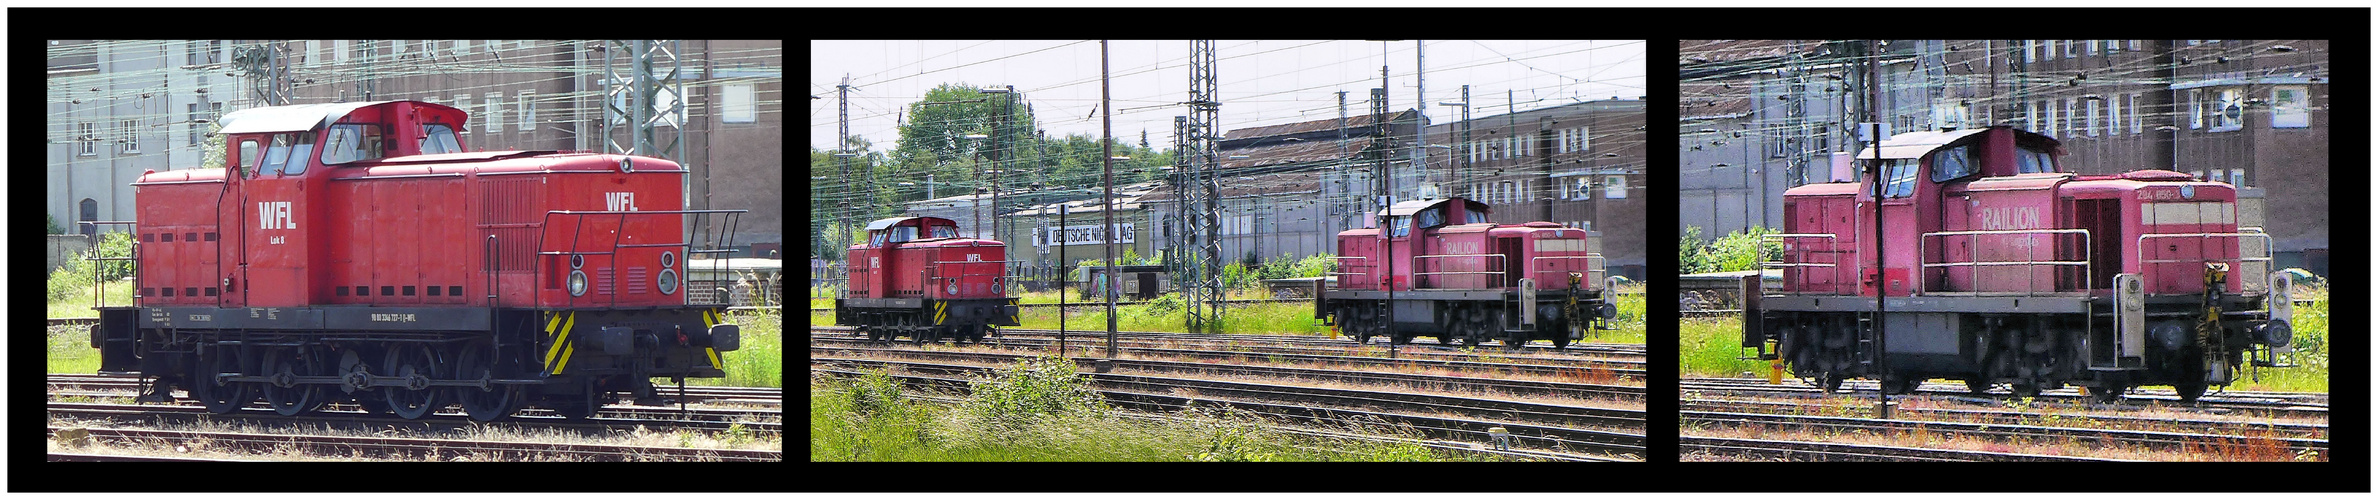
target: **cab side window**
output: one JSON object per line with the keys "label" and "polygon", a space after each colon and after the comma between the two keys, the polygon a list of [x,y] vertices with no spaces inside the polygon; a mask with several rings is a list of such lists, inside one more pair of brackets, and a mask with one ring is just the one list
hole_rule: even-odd
{"label": "cab side window", "polygon": [[2023,149],[2017,152],[2018,168],[2018,173],[2043,173],[2054,172],[2054,165],[2049,153]]}
{"label": "cab side window", "polygon": [[383,156],[382,142],[383,138],[380,128],[377,124],[334,124],[326,134],[322,155],[322,163],[326,165],[340,164],[365,160],[378,159]]}
{"label": "cab side window", "polygon": [[1417,216],[1418,224],[1422,229],[1436,227],[1445,223],[1444,209],[1441,207],[1421,211]]}
{"label": "cab side window", "polygon": [[889,229],[891,233],[890,242],[897,243],[910,241],[916,239],[918,228],[914,226],[902,226]]}
{"label": "cab side window", "polygon": [[1932,161],[1932,172],[1931,181],[1936,182],[1944,182],[1968,176],[1978,172],[1970,156],[1971,146],[1961,146],[1956,148],[1947,149],[1934,153]]}
{"label": "cab side window", "polygon": [[254,139],[241,140],[237,165],[238,170],[237,174],[249,178],[254,178],[263,159],[258,141]]}
{"label": "cab side window", "polygon": [[458,153],[463,151],[452,127],[445,124],[423,124],[423,136],[419,145],[420,154]]}

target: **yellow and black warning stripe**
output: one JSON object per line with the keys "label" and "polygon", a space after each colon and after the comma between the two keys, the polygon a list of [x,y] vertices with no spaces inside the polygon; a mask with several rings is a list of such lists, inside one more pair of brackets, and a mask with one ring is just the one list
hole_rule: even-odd
{"label": "yellow and black warning stripe", "polygon": [[[723,322],[718,309],[705,309],[703,312],[703,318],[706,332],[711,327]],[[713,368],[723,370],[723,366],[714,347],[705,347],[704,350]]]}
{"label": "yellow and black warning stripe", "polygon": [[544,366],[548,374],[560,374],[574,351],[574,346],[570,342],[569,333],[574,325],[575,312],[552,312],[544,331],[555,339],[544,360]]}

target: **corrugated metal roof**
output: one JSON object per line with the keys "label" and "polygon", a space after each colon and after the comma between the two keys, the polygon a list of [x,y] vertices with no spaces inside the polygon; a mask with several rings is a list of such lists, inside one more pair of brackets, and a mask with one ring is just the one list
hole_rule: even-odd
{"label": "corrugated metal roof", "polygon": [[[1226,132],[1222,139],[1226,141],[1331,130],[1339,128],[1339,120],[1335,118],[1237,129]],[[1351,128],[1372,126],[1372,117],[1369,113],[1349,114],[1346,120],[1346,127]],[[1406,110],[1391,114],[1389,118],[1390,124],[1410,119],[1414,111]]]}

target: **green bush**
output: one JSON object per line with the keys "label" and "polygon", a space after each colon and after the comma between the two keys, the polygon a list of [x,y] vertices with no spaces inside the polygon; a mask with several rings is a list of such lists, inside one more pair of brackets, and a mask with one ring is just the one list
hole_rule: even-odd
{"label": "green bush", "polygon": [[1086,415],[1105,415],[1109,410],[1099,394],[1089,386],[1088,379],[1078,374],[1076,365],[1068,358],[1051,355],[1024,359],[993,377],[971,381],[970,388],[975,397],[967,402],[965,411],[980,423],[1005,428],[1018,428],[1043,416]]}

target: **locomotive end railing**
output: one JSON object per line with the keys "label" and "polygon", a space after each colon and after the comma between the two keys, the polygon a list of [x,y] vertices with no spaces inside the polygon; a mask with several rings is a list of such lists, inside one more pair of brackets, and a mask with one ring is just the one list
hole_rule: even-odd
{"label": "locomotive end railing", "polygon": [[[732,237],[740,216],[749,211],[738,209],[708,209],[704,210],[614,211],[577,211],[559,210],[547,211],[539,228],[551,228],[555,216],[568,216],[573,223],[570,250],[546,251],[545,230],[539,229],[536,255],[554,257],[596,255],[616,255],[620,248],[677,247],[686,255],[681,261],[689,272],[679,278],[680,290],[688,305],[696,305],[691,292],[692,282],[690,274],[692,256],[696,254],[731,254]],[[616,215],[618,227],[624,228],[629,216],[689,215],[706,216],[711,214],[724,214],[726,228],[711,236],[710,250],[695,250],[693,246],[698,231],[707,226],[698,222],[687,225],[685,236],[676,243],[657,243],[627,244],[622,242],[625,231],[614,231],[614,240],[607,251],[580,251],[586,217]],[[613,291],[610,295],[611,306],[616,306],[619,296],[617,283],[620,273],[614,272],[608,275],[607,283]],[[533,283],[543,283],[543,265],[534,265],[532,271]],[[572,295],[567,301],[567,307],[575,307],[579,296]],[[698,305],[725,305],[733,299],[729,298],[723,302]],[[595,285],[588,283],[590,290]]]}

